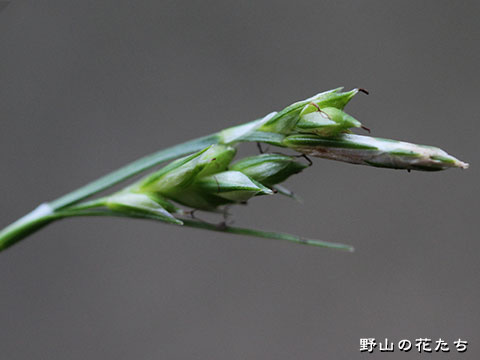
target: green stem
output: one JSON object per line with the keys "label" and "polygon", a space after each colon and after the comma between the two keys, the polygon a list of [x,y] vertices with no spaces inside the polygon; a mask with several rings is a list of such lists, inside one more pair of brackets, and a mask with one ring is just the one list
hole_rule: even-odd
{"label": "green stem", "polygon": [[240,235],[256,237],[277,240],[281,240],[306,245],[316,246],[352,252],[355,251],[353,247],[349,245],[339,243],[329,242],[319,240],[309,239],[290,234],[285,233],[264,231],[252,229],[227,226],[221,226],[199,221],[182,219],[185,226],[214,231]]}
{"label": "green stem", "polygon": [[50,206],[46,204],[42,204],[31,212],[0,231],[0,251],[1,251],[13,245],[24,238],[47,225],[52,221],[51,216],[53,212]]}
{"label": "green stem", "polygon": [[198,151],[209,145],[214,144],[219,142],[219,137],[217,133],[192,140],[157,152],[137,160],[88,184],[53,201],[49,204],[54,211],[60,210],[98,193],[142,172],[151,168],[163,162],[175,159],[182,156]]}
{"label": "green stem", "polygon": [[[72,206],[83,200],[109,188],[117,184],[164,162],[184,156],[200,150],[210,145],[218,143],[222,140],[221,132],[220,132],[188,141],[159,151],[141,158],[94,181],[49,203],[40,205],[39,207],[0,231],[0,251],[4,250],[29,235],[57,219],[69,216],[86,215],[86,213],[79,214],[78,211],[103,206],[103,199],[95,200],[83,203],[77,206]],[[63,213],[59,213],[63,210],[75,210],[69,214]]]}
{"label": "green stem", "polygon": [[[93,201],[71,209],[51,213],[51,209],[47,204],[43,204],[33,211],[9,226],[0,232],[0,251],[4,250],[21,240],[32,233],[39,230],[54,221],[66,218],[81,216],[109,216],[127,218],[134,218],[160,221],[164,222],[163,219],[152,215],[137,213],[133,212],[129,214],[116,212],[108,209],[103,210],[99,209],[91,209],[95,206]],[[218,225],[196,220],[183,219],[183,226],[233,234],[277,240],[287,241],[299,244],[316,246],[352,252],[354,247],[343,244],[303,238],[298,236],[285,233],[271,232],[252,229]]]}
{"label": "green stem", "polygon": [[[48,204],[43,204],[31,212],[0,231],[0,251],[7,248],[60,217],[58,211],[66,208],[119,183],[129,178],[153,167],[165,161],[171,160],[194,152],[219,141],[219,136],[216,134],[211,135],[199,138],[165,149],[144,157],[129,164],[86,185],[53,201]],[[82,204],[73,209],[80,210],[93,208],[103,205],[103,200],[101,199]]]}
{"label": "green stem", "polygon": [[100,198],[89,201],[84,202],[77,205],[69,206],[67,210],[70,211],[76,211],[92,209],[101,207],[105,206],[105,203],[107,199],[106,197],[101,197],[103,198]]}
{"label": "green stem", "polygon": [[111,214],[101,211],[86,210],[103,205],[103,200],[99,199],[91,202],[86,203],[67,211],[53,212],[51,207],[47,204],[42,204],[31,212],[0,231],[0,251],[4,250],[9,247],[54,221],[64,218],[78,216],[103,216]]}

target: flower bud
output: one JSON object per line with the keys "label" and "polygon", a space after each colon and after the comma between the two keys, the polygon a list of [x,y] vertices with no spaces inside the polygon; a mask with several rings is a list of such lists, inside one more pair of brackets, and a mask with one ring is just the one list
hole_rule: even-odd
{"label": "flower bud", "polygon": [[225,170],[235,155],[236,151],[233,147],[221,145],[213,145],[192,155],[176,160],[140,182],[138,187],[140,192],[159,193],[167,197],[173,192],[181,191],[189,187],[197,178]]}
{"label": "flower bud", "polygon": [[199,193],[203,192],[236,202],[242,202],[247,200],[254,196],[263,195],[268,195],[273,194],[273,191],[254,180],[250,178],[246,175],[238,171],[227,171],[202,178],[197,181],[194,186]]}
{"label": "flower bud", "polygon": [[310,98],[295,103],[287,107],[274,115],[264,124],[258,129],[262,131],[288,135],[293,133],[304,107],[311,103],[315,104],[317,109],[330,108],[335,108],[342,110],[351,99],[358,93],[359,89],[354,89],[348,92],[341,92],[342,88],[339,88],[320,93]]}
{"label": "flower bud", "polygon": [[292,175],[300,172],[309,165],[296,161],[294,157],[285,155],[275,154],[262,154],[255,156],[247,157],[238,161],[229,168],[231,170],[239,171],[246,175],[250,178],[264,185],[269,187],[282,182]]}
{"label": "flower bud", "polygon": [[361,123],[353,117],[338,109],[333,107],[319,108],[311,103],[305,106],[300,114],[300,119],[297,123],[295,128],[298,132],[307,133],[313,133],[322,136],[333,136],[345,131],[353,127],[360,127]]}
{"label": "flower bud", "polygon": [[193,186],[181,192],[171,194],[170,198],[174,201],[185,206],[195,209],[213,212],[220,212],[219,207],[229,204],[233,204],[236,202],[199,190],[197,187]]}
{"label": "flower bud", "polygon": [[357,88],[351,90],[347,92],[341,92],[343,89],[343,87],[339,87],[339,88],[324,92],[316,95],[309,99],[309,100],[317,105],[321,108],[329,107],[333,107],[338,109],[343,110],[348,103],[360,90]]}
{"label": "flower bud", "polygon": [[221,172],[226,170],[236,154],[236,150],[234,147],[221,145],[214,145],[204,153],[200,156],[199,163],[205,164],[202,170],[197,174],[197,178],[199,178]]}

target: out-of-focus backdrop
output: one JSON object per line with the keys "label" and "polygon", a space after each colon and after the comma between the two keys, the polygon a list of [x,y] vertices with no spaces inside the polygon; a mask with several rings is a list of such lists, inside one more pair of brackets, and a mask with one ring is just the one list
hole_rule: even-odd
{"label": "out-of-focus backdrop", "polygon": [[[281,197],[253,199],[250,206],[233,210],[236,225],[283,231],[355,245],[356,252],[351,254],[272,241],[179,228],[154,222],[108,219],[77,219],[56,223],[0,255],[0,358],[9,359],[323,359],[384,358],[377,347],[373,355],[359,353],[360,338],[397,341],[418,338],[443,339],[450,344],[451,354],[432,354],[436,358],[460,358],[452,342],[459,339],[470,341],[462,359],[480,358],[479,269],[479,207],[478,135],[480,7],[479,1],[275,1],[13,1],[3,6],[0,15],[0,198],[1,227],[8,224],[40,203],[58,197],[138,157],[179,142],[259,117],[312,94],[339,86],[368,88],[371,96],[358,95],[347,108],[378,136],[436,145],[472,164],[470,170],[427,173],[376,169],[317,159],[314,166],[287,183],[306,200],[303,205]],[[416,348],[405,354],[396,349],[389,359],[418,359]],[[252,145],[244,145],[245,153],[256,151]]]}

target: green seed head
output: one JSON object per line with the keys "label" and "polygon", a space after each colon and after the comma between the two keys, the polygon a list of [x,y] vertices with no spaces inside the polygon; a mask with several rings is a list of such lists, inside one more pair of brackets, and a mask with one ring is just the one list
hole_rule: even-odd
{"label": "green seed head", "polygon": [[192,155],[176,160],[140,182],[139,188],[140,192],[157,193],[167,196],[172,192],[177,192],[188,188],[197,178],[225,170],[235,155],[236,151],[233,147],[222,145],[213,145]]}
{"label": "green seed head", "polygon": [[359,92],[358,88],[353,89],[347,92],[340,92],[343,88],[341,87],[336,89],[324,92],[316,95],[309,99],[309,100],[317,105],[321,108],[328,107],[334,107],[343,110],[350,100]]}
{"label": "green seed head", "polygon": [[203,177],[194,182],[191,186],[184,190],[170,193],[170,198],[179,203],[192,208],[210,211],[217,211],[218,207],[223,205],[244,202],[255,196],[273,194],[272,190],[266,187],[242,173],[237,171],[227,171]]}
{"label": "green seed head", "polygon": [[183,191],[175,192],[171,194],[170,198],[178,203],[191,208],[196,209],[215,212],[219,210],[216,210],[221,206],[229,204],[233,204],[234,202],[218,196],[213,195],[204,191],[202,191],[195,186],[193,186]]}
{"label": "green seed head", "polygon": [[230,170],[239,171],[258,182],[269,187],[282,182],[292,175],[299,173],[308,166],[308,165],[296,160],[295,157],[277,154],[260,154],[262,155],[253,156],[242,159],[230,166]]}
{"label": "green seed head", "polygon": [[228,171],[201,178],[195,183],[194,187],[199,193],[203,192],[207,194],[218,196],[222,198],[236,202],[242,202],[247,200],[254,196],[263,195],[269,195],[273,194],[273,191],[239,171]]}
{"label": "green seed head", "polygon": [[[194,208],[214,211],[221,205],[238,202],[243,202],[254,196],[272,194],[271,190],[259,182],[238,171],[227,171],[229,165],[236,153],[236,149],[230,146],[222,145],[214,145],[197,153],[175,161],[128,189],[130,193],[142,194],[155,201],[155,197],[171,199],[181,204]],[[289,159],[289,164],[283,164],[289,174],[280,176],[286,177],[299,167]]]}
{"label": "green seed head", "polygon": [[210,147],[207,151],[200,156],[199,163],[204,164],[202,170],[197,174],[197,178],[199,178],[221,172],[226,170],[236,154],[236,150],[234,147],[221,145],[215,145]]}
{"label": "green seed head", "polygon": [[326,107],[321,109],[315,105],[309,104],[305,106],[300,114],[300,119],[297,123],[295,130],[302,133],[311,133],[323,136],[334,136],[353,127],[360,127],[361,123],[353,117],[338,109],[333,107]]}
{"label": "green seed head", "polygon": [[[287,107],[274,115],[264,124],[258,129],[262,131],[288,135],[295,133],[295,128],[301,117],[302,112],[307,111],[313,112],[313,109],[305,110],[305,107],[311,105],[315,110],[326,108],[334,108],[342,110],[351,99],[358,93],[359,89],[354,89],[347,92],[341,92],[342,88],[338,88],[326,92],[320,93],[310,98],[295,103]],[[321,121],[321,119],[317,119],[317,121]]]}

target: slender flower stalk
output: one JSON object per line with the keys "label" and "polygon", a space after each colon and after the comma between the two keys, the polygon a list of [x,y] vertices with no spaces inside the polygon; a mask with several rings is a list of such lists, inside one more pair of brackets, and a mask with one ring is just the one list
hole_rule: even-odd
{"label": "slender flower stalk", "polygon": [[[262,118],[168,148],[140,159],[49,203],[42,204],[33,211],[0,231],[0,251],[9,247],[36,231],[57,220],[79,216],[108,216],[155,220],[169,224],[284,241],[350,251],[352,247],[347,245],[303,238],[294,235],[233,227],[225,223],[215,224],[206,223],[191,215],[197,210],[225,213],[227,206],[246,203],[254,197],[278,193],[296,198],[292,193],[280,184],[291,176],[299,173],[309,166],[297,156],[275,153],[259,154],[234,161],[238,146],[245,142],[264,143],[292,150],[299,154],[377,167],[412,170],[435,171],[456,167],[466,169],[468,165],[436,147],[412,144],[406,142],[352,134],[352,129],[365,128],[362,123],[344,111],[345,106],[359,92],[367,92],[361,88],[342,93],[342,88],[336,88],[295,103],[278,112],[273,112]],[[167,161],[173,161],[120,191],[100,198],[90,199],[96,194]]]}

